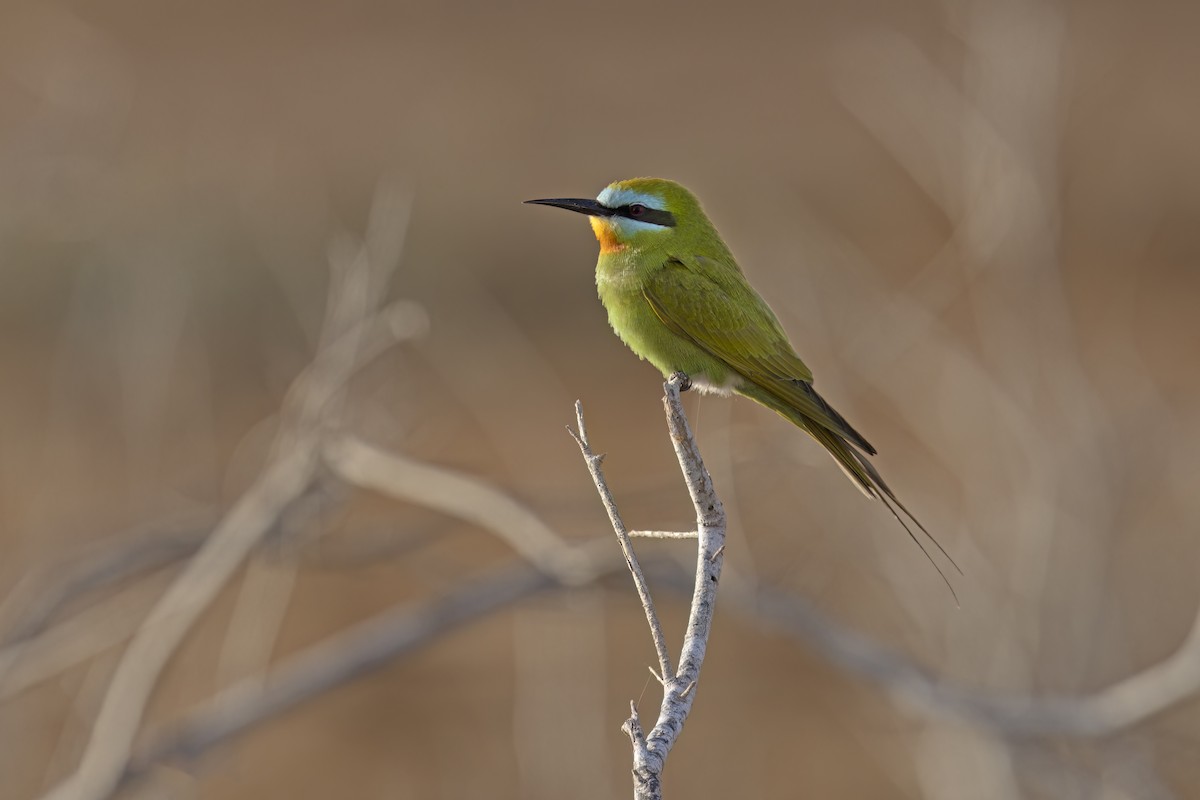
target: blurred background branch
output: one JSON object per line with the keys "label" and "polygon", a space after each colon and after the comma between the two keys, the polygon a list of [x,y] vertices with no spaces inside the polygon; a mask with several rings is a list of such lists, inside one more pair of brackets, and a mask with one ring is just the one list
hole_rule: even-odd
{"label": "blurred background branch", "polygon": [[[391,263],[383,268],[368,259],[369,243],[360,248],[333,253],[330,260],[332,278],[326,317],[312,366],[301,374],[286,397],[271,459],[251,488],[238,500],[148,614],[123,654],[104,697],[78,768],[45,795],[54,800],[84,800],[109,796],[126,770],[143,713],[161,673],[191,627],[288,506],[304,493],[316,475],[324,427],[339,424],[341,395],[355,370],[378,351],[379,344],[366,338],[359,326],[367,326],[384,283],[398,256],[399,245]],[[405,217],[375,217],[373,230],[380,231],[406,223]],[[376,208],[395,212],[394,189],[383,188]]]}

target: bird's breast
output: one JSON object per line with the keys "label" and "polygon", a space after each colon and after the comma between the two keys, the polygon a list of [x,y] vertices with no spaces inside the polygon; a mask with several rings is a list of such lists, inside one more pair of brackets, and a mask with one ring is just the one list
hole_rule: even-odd
{"label": "bird's breast", "polygon": [[627,293],[640,296],[642,285],[637,268],[634,251],[627,248],[621,248],[617,250],[606,251],[602,250],[597,261],[596,270],[596,281],[602,296],[606,293]]}

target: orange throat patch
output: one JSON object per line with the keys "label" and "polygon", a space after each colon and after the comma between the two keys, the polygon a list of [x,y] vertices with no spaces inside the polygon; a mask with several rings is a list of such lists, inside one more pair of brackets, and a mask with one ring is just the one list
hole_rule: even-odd
{"label": "orange throat patch", "polygon": [[600,253],[605,254],[617,252],[626,248],[626,244],[618,240],[615,227],[604,218],[592,216],[589,220],[600,246]]}

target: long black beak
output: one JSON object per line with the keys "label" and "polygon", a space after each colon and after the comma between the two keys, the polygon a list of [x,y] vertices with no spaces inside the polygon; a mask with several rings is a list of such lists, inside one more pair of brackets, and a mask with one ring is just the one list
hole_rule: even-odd
{"label": "long black beak", "polygon": [[613,216],[614,210],[601,205],[593,199],[533,199],[524,202],[528,204],[537,204],[551,206],[565,209],[591,216]]}

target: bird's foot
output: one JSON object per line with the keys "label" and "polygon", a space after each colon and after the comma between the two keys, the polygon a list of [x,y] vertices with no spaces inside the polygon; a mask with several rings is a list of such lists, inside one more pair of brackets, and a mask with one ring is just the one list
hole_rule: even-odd
{"label": "bird's foot", "polygon": [[667,382],[676,383],[680,392],[687,392],[692,386],[692,382],[689,376],[685,373],[681,371],[677,371],[672,374]]}

